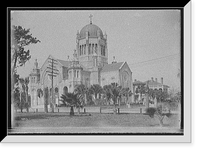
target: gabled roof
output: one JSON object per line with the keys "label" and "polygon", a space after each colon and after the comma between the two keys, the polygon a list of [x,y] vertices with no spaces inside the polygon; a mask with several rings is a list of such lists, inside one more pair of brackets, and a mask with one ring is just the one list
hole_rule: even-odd
{"label": "gabled roof", "polygon": [[[70,61],[66,61],[58,59],[57,59],[60,64],[65,67],[69,68],[70,66]],[[80,65],[83,69],[84,71],[88,71],[84,66],[80,64]]]}
{"label": "gabled roof", "polygon": [[70,61],[66,61],[58,59],[57,58],[58,62],[60,62],[61,65],[65,67],[69,67],[70,63]]}
{"label": "gabled roof", "polygon": [[144,82],[147,83],[149,84],[147,85],[163,85],[161,83],[154,81],[148,80]]}
{"label": "gabled roof", "polygon": [[154,85],[152,86],[161,85],[166,87],[170,87],[168,86],[163,84],[155,81],[149,80],[144,82],[144,83],[148,83],[148,85]]}
{"label": "gabled roof", "polygon": [[134,85],[145,85],[145,83],[137,80],[138,81],[134,81],[133,84]]}
{"label": "gabled roof", "polygon": [[115,71],[120,69],[124,62],[117,62],[119,63],[106,64],[104,65],[101,72],[106,72]]}

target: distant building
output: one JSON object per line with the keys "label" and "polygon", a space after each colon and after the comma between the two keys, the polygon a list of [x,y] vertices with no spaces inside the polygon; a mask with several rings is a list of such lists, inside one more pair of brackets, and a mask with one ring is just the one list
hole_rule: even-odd
{"label": "distant building", "polygon": [[[74,50],[73,59],[70,60],[69,57],[65,60],[57,59],[50,55],[39,69],[37,60],[35,60],[34,67],[29,76],[30,81],[29,86],[29,93],[31,96],[31,106],[34,107],[41,105],[42,107],[44,104],[44,95],[38,96],[39,90],[44,90],[44,88],[48,88],[50,96],[51,95],[52,81],[51,82],[53,73],[53,91],[55,96],[54,99],[54,104],[59,104],[59,99],[63,92],[73,92],[76,85],[79,84],[83,84],[88,87],[94,84],[98,84],[102,86],[110,84],[114,82],[120,85],[125,88],[129,88],[133,92],[132,79],[132,73],[127,63],[128,62],[116,62],[114,58],[113,63],[109,64],[108,63],[107,35],[103,33],[101,29],[90,21],[90,23],[77,32],[76,39],[76,50]],[[130,104],[132,101],[132,96],[127,100]],[[53,67],[54,71],[52,72],[52,59],[53,61]]]}
{"label": "distant building", "polygon": [[147,86],[148,84],[149,89],[154,89],[152,90],[158,89],[156,90],[162,89],[162,91],[167,92],[168,92],[169,86],[163,84],[163,77],[161,77],[161,81],[159,83],[156,77],[154,81],[153,77],[151,77],[151,80],[148,80],[144,82]]}
{"label": "distant building", "polygon": [[156,77],[154,81],[153,77],[152,76],[151,80],[148,80],[144,82],[139,81],[135,79],[134,83],[133,81],[133,86],[134,102],[137,103],[144,103],[145,94],[143,94],[139,93],[139,89],[144,86],[148,86],[149,89],[157,90],[161,90],[168,93],[169,86],[168,86],[164,84],[163,83],[163,77],[161,77],[161,81],[159,83]]}

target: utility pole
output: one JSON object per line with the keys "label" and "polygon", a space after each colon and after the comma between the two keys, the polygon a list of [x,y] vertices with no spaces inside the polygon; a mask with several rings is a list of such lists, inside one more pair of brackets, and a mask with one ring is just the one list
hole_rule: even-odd
{"label": "utility pole", "polygon": [[51,95],[52,99],[51,97],[51,102],[50,106],[52,110],[53,113],[54,111],[54,95],[53,82],[53,78],[57,76],[59,73],[58,74],[59,70],[58,71],[55,65],[59,64],[57,62],[57,60],[56,60],[51,57],[50,59],[50,57],[48,58],[49,66],[47,67],[48,71],[47,72],[48,74],[51,78]]}

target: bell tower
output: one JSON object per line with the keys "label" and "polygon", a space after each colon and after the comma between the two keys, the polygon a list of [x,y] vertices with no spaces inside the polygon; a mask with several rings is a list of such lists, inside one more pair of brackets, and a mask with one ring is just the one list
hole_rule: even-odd
{"label": "bell tower", "polygon": [[97,61],[96,66],[98,67],[102,67],[106,64],[108,64],[108,58],[107,41],[107,37],[106,32],[104,35],[102,31],[97,25],[93,24],[92,19],[92,15],[90,15],[89,18],[89,24],[88,24],[81,29],[80,32],[78,31],[77,30],[76,43],[77,56],[80,63],[82,65],[89,71],[93,71],[94,67],[94,63],[93,65],[94,59],[94,55],[95,53],[96,63]]}

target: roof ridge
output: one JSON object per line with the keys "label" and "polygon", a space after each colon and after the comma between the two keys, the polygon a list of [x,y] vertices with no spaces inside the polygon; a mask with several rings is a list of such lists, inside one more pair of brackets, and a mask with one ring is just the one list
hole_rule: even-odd
{"label": "roof ridge", "polygon": [[114,71],[119,69],[124,62],[119,62],[115,63],[105,64],[102,69],[102,72]]}
{"label": "roof ridge", "polygon": [[60,59],[56,59],[59,60],[69,62],[69,61],[64,60]]}
{"label": "roof ridge", "polygon": [[[60,64],[66,67],[68,67],[68,65],[65,65],[71,62],[70,61],[65,61],[65,60],[57,59]],[[63,62],[65,62],[63,63]],[[64,64],[65,63],[65,64]]]}

